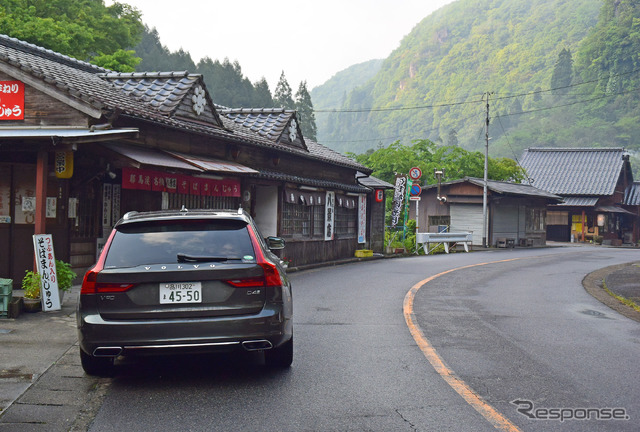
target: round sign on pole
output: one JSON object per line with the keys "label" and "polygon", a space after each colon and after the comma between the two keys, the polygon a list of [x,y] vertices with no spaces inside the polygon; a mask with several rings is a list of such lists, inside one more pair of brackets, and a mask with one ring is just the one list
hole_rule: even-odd
{"label": "round sign on pole", "polygon": [[410,194],[412,196],[419,196],[421,193],[421,186],[417,184],[413,184],[411,187]]}
{"label": "round sign on pole", "polygon": [[414,167],[410,169],[409,173],[409,177],[413,180],[417,180],[421,177],[422,173],[421,169],[418,167]]}

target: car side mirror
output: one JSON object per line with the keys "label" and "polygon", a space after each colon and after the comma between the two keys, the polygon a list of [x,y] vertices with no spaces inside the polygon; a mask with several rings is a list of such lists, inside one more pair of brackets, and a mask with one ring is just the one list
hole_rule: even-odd
{"label": "car side mirror", "polygon": [[266,238],[267,245],[270,250],[281,250],[285,248],[285,240],[279,237],[270,236]]}

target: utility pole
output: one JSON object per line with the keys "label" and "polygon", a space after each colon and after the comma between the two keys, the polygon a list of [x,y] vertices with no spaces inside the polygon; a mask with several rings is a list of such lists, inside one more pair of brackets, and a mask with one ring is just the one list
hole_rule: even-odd
{"label": "utility pole", "polygon": [[489,112],[489,101],[490,91],[485,94],[487,98],[486,103],[486,121],[485,144],[484,174],[483,195],[483,236],[482,240],[483,248],[487,248],[488,217],[487,219],[488,212],[487,211],[488,168],[488,157],[489,133],[489,125],[490,121]]}

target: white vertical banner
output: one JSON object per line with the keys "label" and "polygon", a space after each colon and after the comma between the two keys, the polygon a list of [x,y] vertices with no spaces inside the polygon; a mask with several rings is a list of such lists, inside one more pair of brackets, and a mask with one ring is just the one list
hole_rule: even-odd
{"label": "white vertical banner", "polygon": [[326,191],[325,208],[325,241],[329,241],[334,239],[335,219],[335,192]]}
{"label": "white vertical banner", "polygon": [[41,234],[39,235],[33,235],[34,248],[36,257],[37,269],[41,277],[41,299],[43,311],[52,311],[61,309],[58,287],[53,242],[51,234]]}
{"label": "white vertical banner", "polygon": [[366,242],[366,237],[367,215],[367,202],[365,194],[360,194],[358,200],[358,243],[360,244]]}
{"label": "white vertical banner", "polygon": [[112,215],[111,211],[112,207],[112,184],[103,184],[103,210],[102,225],[104,229],[110,229],[112,225],[111,226]]}
{"label": "white vertical banner", "polygon": [[407,177],[405,176],[397,175],[396,177],[394,197],[393,199],[392,212],[391,225],[394,229],[399,221],[403,209],[403,205],[406,193],[407,183]]}

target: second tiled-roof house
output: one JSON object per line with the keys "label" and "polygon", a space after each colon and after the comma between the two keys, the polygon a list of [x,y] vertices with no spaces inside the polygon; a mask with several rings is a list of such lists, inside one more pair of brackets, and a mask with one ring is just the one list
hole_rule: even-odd
{"label": "second tiled-roof house", "polygon": [[638,217],[623,206],[626,191],[634,182],[628,154],[623,148],[532,148],[525,150],[521,163],[526,172],[529,183],[539,188],[563,197],[564,202],[547,206],[547,239],[557,241],[601,241],[615,245],[637,241],[634,233]]}

